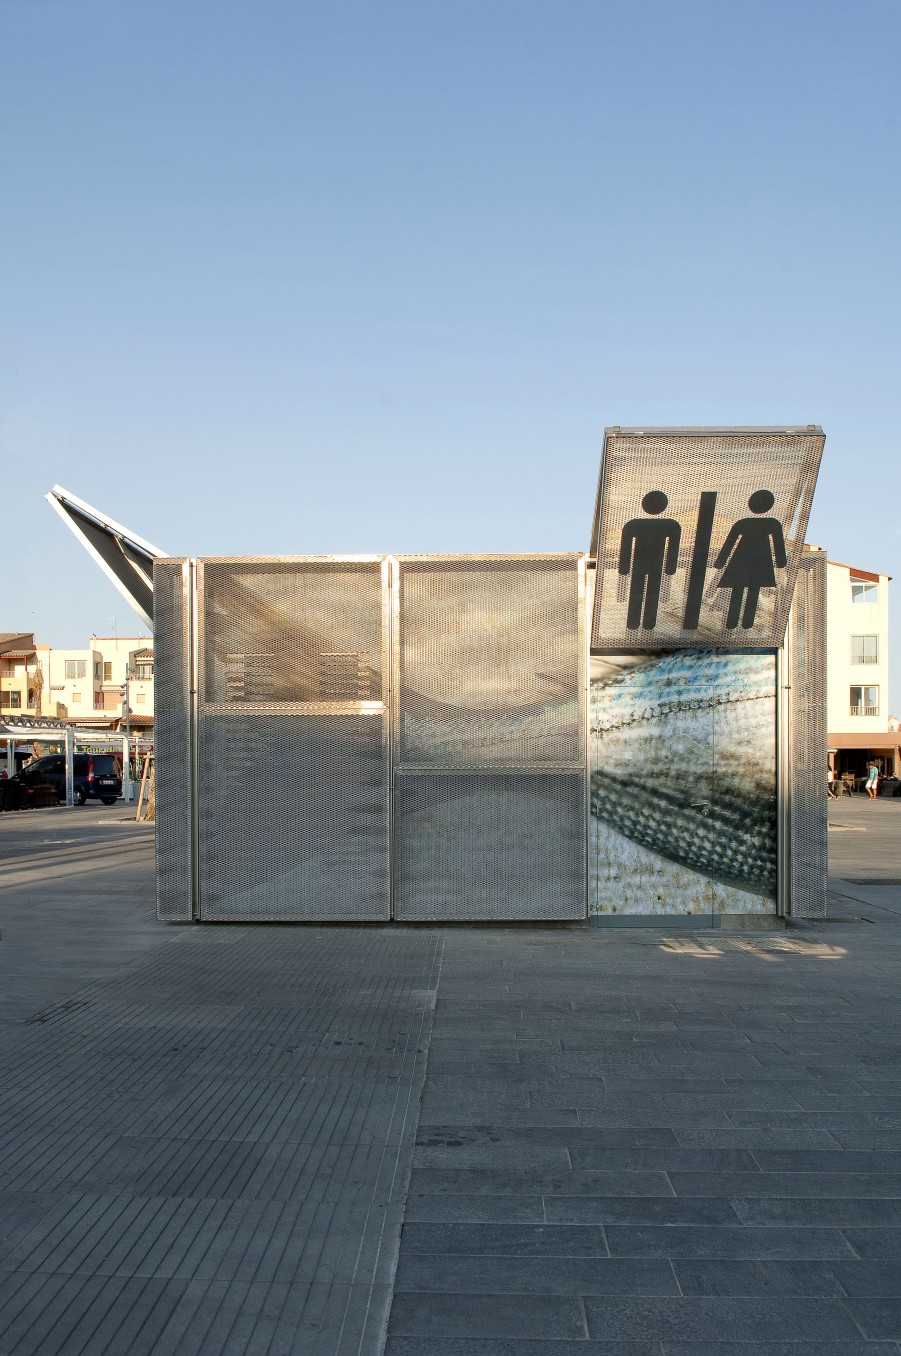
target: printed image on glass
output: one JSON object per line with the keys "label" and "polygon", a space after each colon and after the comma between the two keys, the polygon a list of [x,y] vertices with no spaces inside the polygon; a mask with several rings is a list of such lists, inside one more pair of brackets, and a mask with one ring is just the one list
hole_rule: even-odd
{"label": "printed image on glass", "polygon": [[776,694],[774,654],[685,651],[671,654],[614,656],[592,659],[590,711],[590,913],[657,914],[774,913],[776,892]]}
{"label": "printed image on glass", "polygon": [[626,432],[606,437],[594,543],[597,560],[597,586],[592,631],[592,648],[659,650],[685,646],[772,647],[782,643],[823,442],[823,434],[726,433],[713,436],[663,430],[639,435]]}

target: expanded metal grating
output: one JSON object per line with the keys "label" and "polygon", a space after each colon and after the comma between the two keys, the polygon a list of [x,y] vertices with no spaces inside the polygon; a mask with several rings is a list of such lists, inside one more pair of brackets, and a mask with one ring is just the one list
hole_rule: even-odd
{"label": "expanded metal grating", "polygon": [[281,921],[315,920],[346,921],[387,920],[390,916],[388,833],[388,745],[385,713],[355,715],[206,715],[202,720],[200,746],[199,862],[201,885],[201,917],[206,920]]}
{"label": "expanded metal grating", "polygon": [[191,921],[192,915],[191,823],[191,568],[186,560],[168,558],[154,563],[155,726],[154,731],[155,770],[155,816],[158,917],[165,921]]}
{"label": "expanded metal grating", "polygon": [[824,440],[820,429],[805,431],[611,430],[606,434],[592,546],[597,558],[597,581],[590,642],[595,650],[654,650],[717,645],[732,648],[776,647],[782,644]]}
{"label": "expanded metal grating", "polygon": [[198,731],[198,863],[200,916],[205,919],[358,921],[390,918],[389,829],[390,790],[387,691],[388,649],[388,563],[381,558],[208,559],[197,563],[199,628]]}
{"label": "expanded metal grating", "polygon": [[574,554],[551,556],[400,557],[398,564],[395,619],[394,786],[394,910],[398,920],[575,919],[585,917],[585,654],[583,625],[584,559]]}
{"label": "expanded metal grating", "polygon": [[585,775],[518,772],[509,774],[400,775],[395,783],[394,917],[408,921],[458,921],[571,920],[585,917]]}
{"label": "expanded metal grating", "polygon": [[584,766],[584,673],[581,651],[580,556],[539,557],[434,557],[400,558],[396,646],[398,691],[395,755],[399,768],[487,768]]}
{"label": "expanded metal grating", "polygon": [[204,601],[201,619],[201,693],[208,704],[240,706],[384,701],[387,674],[386,633],[383,623],[383,563],[379,560],[244,559],[207,560],[198,563],[198,587]]}
{"label": "expanded metal grating", "polygon": [[791,619],[790,772],[789,832],[790,912],[795,917],[825,918],[828,863],[826,774],[827,762],[826,695],[826,554],[805,548],[798,576]]}

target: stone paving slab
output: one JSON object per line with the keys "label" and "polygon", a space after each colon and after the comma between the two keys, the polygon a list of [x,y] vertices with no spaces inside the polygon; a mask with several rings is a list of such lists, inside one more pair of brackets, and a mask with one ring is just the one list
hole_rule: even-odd
{"label": "stone paving slab", "polygon": [[901,1356],[901,891],[897,885],[901,803],[840,801],[829,815],[860,831],[834,834],[832,901],[842,921],[742,936],[543,928],[163,927],[152,916],[151,837],[143,827],[103,826],[89,808],[0,816],[0,1079],[0,1356],[277,1356],[570,1356]]}
{"label": "stone paving slab", "polygon": [[[781,934],[727,936],[605,933],[599,947],[571,934],[448,932],[389,1331],[386,1356],[544,1356],[572,1351],[663,1356],[851,1356],[901,1351],[901,1104],[897,1102],[901,1048],[899,891],[885,882],[897,873],[899,807],[876,805],[861,834],[841,835],[842,867],[855,881],[832,880],[846,924],[805,925]],[[869,886],[850,855],[864,851],[876,882]],[[842,806],[834,813],[863,819],[862,806]],[[582,1331],[572,1302],[582,1303]]]}

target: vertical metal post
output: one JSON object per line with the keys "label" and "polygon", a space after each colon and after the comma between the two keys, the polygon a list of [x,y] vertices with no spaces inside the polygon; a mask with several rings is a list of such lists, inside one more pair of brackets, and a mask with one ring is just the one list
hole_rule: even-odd
{"label": "vertical metal post", "polygon": [[196,559],[189,559],[184,566],[187,576],[188,597],[187,601],[190,653],[190,737],[189,764],[191,819],[191,890],[193,919],[200,920],[202,912],[201,877],[200,871],[199,744],[200,659],[199,644],[200,612],[203,602],[198,579],[198,563]]}
{"label": "vertical metal post", "polygon": [[127,803],[133,800],[133,786],[131,776],[131,742],[127,733],[122,739],[122,765],[123,769],[122,782],[122,794]]}
{"label": "vertical metal post", "polygon": [[15,740],[11,738],[6,740],[6,768],[8,777],[14,776],[16,771],[15,762]]}
{"label": "vertical metal post", "polygon": [[66,807],[71,809],[74,805],[74,767],[75,745],[75,732],[70,728],[65,730],[65,771]]}
{"label": "vertical metal post", "polygon": [[586,917],[590,926],[592,918],[592,904],[596,893],[592,888],[597,876],[597,838],[593,830],[591,810],[591,778],[593,762],[593,748],[591,698],[591,634],[596,573],[593,558],[587,557],[583,563],[584,577],[583,639],[582,644],[584,671],[585,729],[585,823]]}
{"label": "vertical metal post", "polygon": [[777,822],[777,887],[776,914],[788,918],[792,911],[791,888],[791,785],[792,763],[791,700],[792,676],[792,630],[794,622],[793,609],[789,616],[783,644],[776,653],[776,681],[777,689],[776,712]]}
{"label": "vertical metal post", "polygon": [[393,557],[388,557],[382,562],[381,575],[383,695],[385,710],[383,717],[383,737],[387,742],[386,764],[387,768],[387,784],[386,788],[387,806],[388,862],[388,910],[390,920],[394,919],[395,835],[394,767],[394,696],[396,677],[394,652],[396,595],[398,588],[397,564]]}

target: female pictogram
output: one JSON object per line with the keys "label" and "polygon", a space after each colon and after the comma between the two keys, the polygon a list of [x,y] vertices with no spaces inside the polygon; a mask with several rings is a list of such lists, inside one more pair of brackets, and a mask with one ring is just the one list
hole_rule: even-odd
{"label": "female pictogram", "polygon": [[[786,565],[786,552],[781,523],[774,517],[751,517],[741,519],[733,525],[714,563],[714,568],[724,569],[716,587],[732,589],[725,625],[727,629],[735,629],[740,623],[744,630],[754,625],[760,589],[776,587],[775,567],[781,568]],[[755,516],[767,512],[775,502],[774,496],[769,490],[758,490],[748,499],[748,507]]]}

